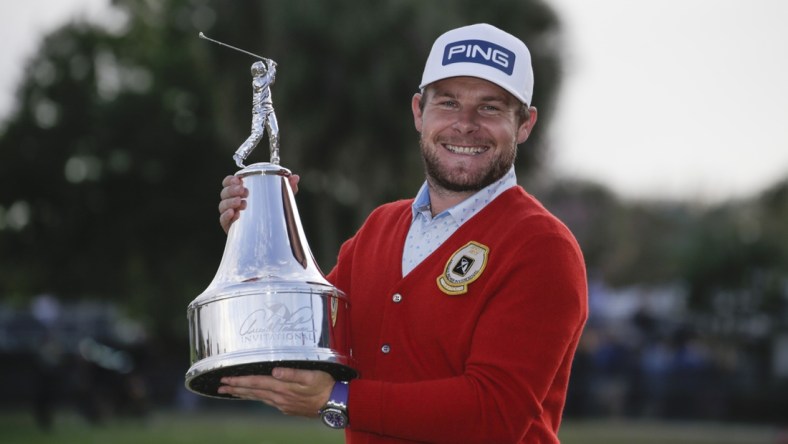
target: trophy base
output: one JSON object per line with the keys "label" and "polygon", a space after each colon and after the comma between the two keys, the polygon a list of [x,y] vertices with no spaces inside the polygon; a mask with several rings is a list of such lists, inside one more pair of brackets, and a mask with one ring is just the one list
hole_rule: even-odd
{"label": "trophy base", "polygon": [[186,387],[193,392],[205,396],[224,399],[238,399],[232,396],[218,393],[218,389],[221,385],[221,378],[231,376],[266,375],[270,375],[274,368],[281,367],[309,370],[320,370],[331,374],[334,379],[340,381],[348,381],[359,376],[355,370],[347,366],[333,362],[319,361],[273,361],[267,362],[247,363],[222,367],[197,375],[186,381]]}

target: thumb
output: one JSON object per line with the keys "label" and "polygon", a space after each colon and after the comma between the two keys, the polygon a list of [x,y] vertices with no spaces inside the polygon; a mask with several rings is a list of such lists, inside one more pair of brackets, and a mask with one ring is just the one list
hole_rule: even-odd
{"label": "thumb", "polygon": [[305,382],[303,377],[298,370],[290,368],[281,367],[277,367],[272,370],[271,376],[275,379],[285,382],[292,382],[301,383]]}

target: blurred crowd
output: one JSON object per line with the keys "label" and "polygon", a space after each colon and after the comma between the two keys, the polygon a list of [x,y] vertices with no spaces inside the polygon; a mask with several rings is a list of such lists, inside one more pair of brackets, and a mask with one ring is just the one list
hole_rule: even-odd
{"label": "blurred crowd", "polygon": [[123,415],[145,416],[151,407],[147,379],[142,363],[145,354],[146,336],[140,325],[122,317],[114,307],[100,304],[79,304],[65,307],[53,296],[43,295],[34,299],[29,310],[14,310],[4,306],[0,307],[0,374],[3,386],[3,408],[24,406],[31,411],[37,425],[44,430],[52,429],[58,411],[66,409],[76,411],[90,424],[99,424],[112,417]]}
{"label": "blurred crowd", "polygon": [[[590,289],[591,314],[575,359],[565,415],[574,418],[641,418],[691,420],[726,420],[768,423],[781,423],[779,411],[786,411],[786,378],[776,378],[762,350],[743,341],[731,343],[707,335],[688,317],[684,295],[680,288],[612,290],[592,279]],[[141,324],[123,316],[114,306],[94,303],[62,304],[53,296],[44,295],[36,298],[27,310],[13,309],[0,303],[0,382],[4,396],[0,408],[11,409],[27,408],[42,429],[51,429],[58,411],[68,410],[77,412],[93,425],[118,416],[144,417],[155,407],[186,409],[210,408],[227,404],[190,394],[183,386],[183,376],[188,365],[188,350],[159,350]]]}
{"label": "blurred crowd", "polygon": [[566,415],[578,417],[615,417],[706,420],[733,420],[763,422],[781,422],[780,410],[785,411],[788,379],[774,374],[772,350],[745,337],[730,339],[710,335],[687,313],[685,293],[678,286],[658,289],[632,289],[614,291],[599,283],[592,283],[590,289],[591,315],[575,358]]}

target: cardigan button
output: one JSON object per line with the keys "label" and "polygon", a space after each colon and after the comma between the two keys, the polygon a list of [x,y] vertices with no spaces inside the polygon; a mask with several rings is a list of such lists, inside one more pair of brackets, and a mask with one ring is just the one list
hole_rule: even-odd
{"label": "cardigan button", "polygon": [[381,350],[384,354],[388,354],[389,353],[391,349],[389,345],[388,344],[384,344],[381,348]]}
{"label": "cardigan button", "polygon": [[394,303],[398,303],[402,301],[402,295],[398,293],[397,293],[392,296],[392,300]]}

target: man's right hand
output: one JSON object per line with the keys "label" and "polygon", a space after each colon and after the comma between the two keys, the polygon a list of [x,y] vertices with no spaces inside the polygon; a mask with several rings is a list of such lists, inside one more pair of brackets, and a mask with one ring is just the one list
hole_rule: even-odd
{"label": "man's right hand", "polygon": [[249,192],[243,185],[242,178],[232,175],[225,177],[222,182],[223,187],[220,194],[221,200],[218,207],[220,215],[220,223],[226,234],[234,221],[238,219],[240,215],[240,211],[246,208],[246,202],[245,198],[248,197]]}
{"label": "man's right hand", "polygon": [[[247,204],[245,199],[249,196],[249,190],[243,186],[242,179],[237,176],[231,175],[225,177],[222,182],[223,187],[220,194],[221,200],[218,207],[220,215],[220,225],[227,234],[232,223],[240,217],[240,212],[245,209]],[[300,179],[299,175],[292,174],[288,179],[293,192],[297,194],[298,188],[298,183]]]}

